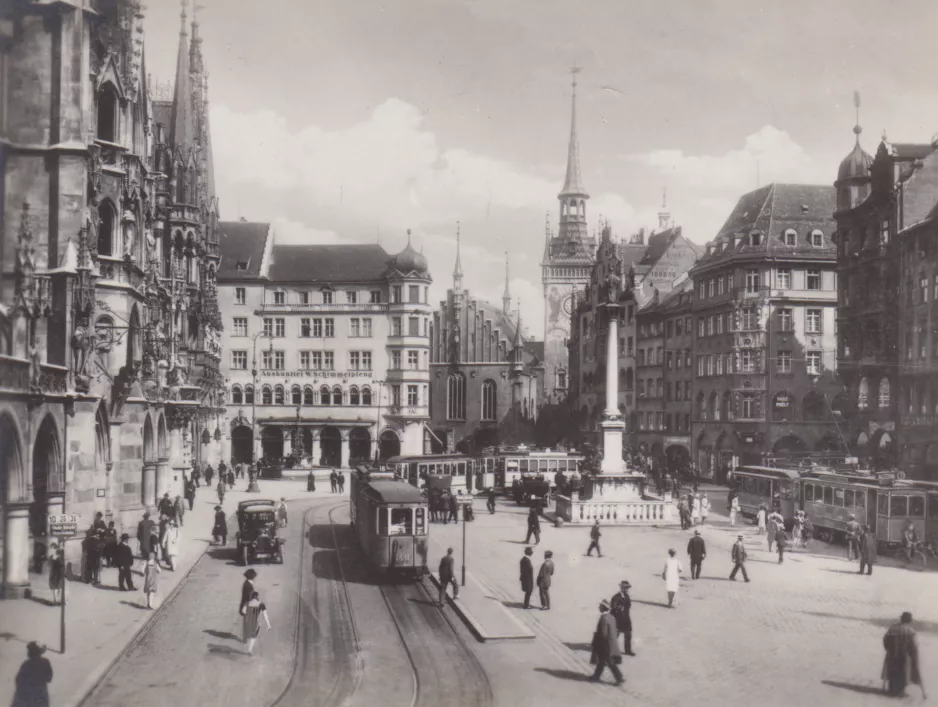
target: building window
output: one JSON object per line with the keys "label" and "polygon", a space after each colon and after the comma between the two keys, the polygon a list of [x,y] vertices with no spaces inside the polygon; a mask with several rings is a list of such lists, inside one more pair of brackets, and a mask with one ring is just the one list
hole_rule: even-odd
{"label": "building window", "polygon": [[419,336],[419,324],[420,322],[418,317],[408,317],[408,335],[413,336]]}
{"label": "building window", "polygon": [[886,245],[889,241],[889,235],[890,231],[889,226],[889,219],[881,221],[880,242],[881,245]]}
{"label": "building window", "polygon": [[361,331],[361,337],[366,338],[371,338],[373,329],[372,324],[372,318],[364,318],[360,321],[362,322]]}
{"label": "building window", "polygon": [[242,287],[235,287],[235,299],[237,305],[242,305],[246,304],[246,288]]}
{"label": "building window", "polygon": [[806,290],[821,290],[821,270],[810,269],[806,271]]}
{"label": "building window", "polygon": [[332,404],[338,406],[343,404],[343,392],[339,386],[334,386],[332,392]]}
{"label": "building window", "polygon": [[273,403],[273,393],[271,387],[267,385],[262,386],[261,405],[269,405]]}
{"label": "building window", "polygon": [[273,337],[273,318],[263,318],[263,335],[266,337]]}
{"label": "building window", "polygon": [[757,371],[758,353],[749,349],[745,349],[740,352],[740,370],[744,373],[753,373]]}
{"label": "building window", "polygon": [[293,385],[291,389],[291,403],[294,405],[302,405],[302,393],[301,389],[299,385]]}
{"label": "building window", "polygon": [[928,302],[928,280],[927,276],[923,275],[920,278],[920,302]]}
{"label": "building window", "polygon": [[282,290],[278,290],[273,292],[273,303],[276,305],[283,305],[285,302],[285,292]]}
{"label": "building window", "polygon": [[822,333],[822,309],[806,309],[806,333]]}
{"label": "building window", "polygon": [[323,351],[323,363],[322,370],[334,370],[334,352],[330,351]]}
{"label": "building window", "polygon": [[356,371],[359,370],[360,364],[360,352],[356,351],[349,351],[350,370]]}
{"label": "building window", "polygon": [[397,384],[391,385],[391,404],[396,407],[400,407],[401,403],[401,386]]}
{"label": "building window", "polygon": [[335,320],[332,318],[325,318],[323,321],[324,326],[323,333],[323,338],[333,338],[335,335]]}
{"label": "building window", "polygon": [[334,293],[330,290],[322,290],[322,304],[333,304],[333,297]]}
{"label": "building window", "polygon": [[891,401],[889,378],[883,377],[880,381],[878,395],[878,404],[880,409],[885,409],[889,408]]}
{"label": "building window", "polygon": [[381,290],[371,290],[370,293],[370,303],[375,304],[381,303]]}
{"label": "building window", "polygon": [[419,286],[415,285],[410,285],[408,288],[408,299],[409,303],[420,303],[420,297]]}
{"label": "building window", "polygon": [[402,318],[398,316],[392,317],[392,327],[391,336],[402,336]]}
{"label": "building window", "polygon": [[301,318],[300,323],[300,336],[306,338],[310,337],[312,332],[311,333],[310,318]]}
{"label": "building window", "polygon": [[702,378],[705,374],[706,367],[705,361],[705,357],[702,355],[698,355],[698,366],[697,375]]}
{"label": "building window", "polygon": [[299,351],[299,366],[300,370],[310,370],[310,351]]}
{"label": "building window", "polygon": [[98,209],[99,225],[98,223],[97,251],[99,255],[110,257],[120,255],[120,250],[119,245],[116,241],[118,236],[116,212],[110,201],[103,201]]}
{"label": "building window", "polygon": [[235,317],[233,320],[233,336],[239,336],[243,337],[248,335],[247,324],[247,318],[243,317]]}
{"label": "building window", "polygon": [[119,101],[117,92],[112,83],[106,82],[97,93],[97,126],[96,135],[97,139],[112,143],[116,143],[118,139],[119,111]]}
{"label": "building window", "polygon": [[742,329],[745,331],[751,331],[759,329],[759,311],[755,308],[745,308],[741,310],[742,320]]}
{"label": "building window", "polygon": [[716,332],[719,336],[719,334],[723,334],[724,330],[724,318],[722,314],[720,315],[716,315]]}
{"label": "building window", "polygon": [[413,370],[417,370],[419,367],[419,351],[407,351],[408,369]]}
{"label": "building window", "polygon": [[254,389],[253,385],[249,384],[245,386],[244,393],[244,404],[254,404]]}
{"label": "building window", "polygon": [[372,355],[371,351],[361,351],[362,356],[361,359],[362,370],[369,371],[372,369]]}
{"label": "building window", "polygon": [[356,338],[360,337],[361,331],[360,322],[359,318],[354,317],[350,319],[350,330],[349,334],[351,338]]}
{"label": "building window", "polygon": [[821,352],[817,351],[810,351],[806,353],[806,370],[809,375],[814,375],[816,376],[821,374]]}
{"label": "building window", "polygon": [[761,416],[760,405],[760,399],[754,394],[747,393],[742,395],[740,400],[741,404],[741,417],[744,419],[756,419]]}
{"label": "building window", "polygon": [[394,285],[391,289],[391,299],[392,303],[397,304],[402,302],[402,285]]}
{"label": "building window", "polygon": [[789,332],[793,330],[793,310],[790,308],[780,308],[777,310],[778,326],[779,331]]}
{"label": "building window", "polygon": [[465,419],[466,413],[465,387],[466,383],[465,376],[461,373],[454,373],[449,375],[447,389],[447,418],[451,420],[461,420]]}
{"label": "building window", "polygon": [[791,373],[791,351],[778,351],[776,360],[777,362],[777,373]]}
{"label": "building window", "polygon": [[716,282],[714,278],[710,278],[708,282],[708,297],[714,297],[716,292]]}
{"label": "building window", "polygon": [[698,284],[698,298],[701,300],[705,299],[706,295],[706,285],[703,281]]}
{"label": "building window", "polygon": [[274,324],[274,335],[277,337],[285,337],[285,318],[276,318]]}
{"label": "building window", "polygon": [[331,405],[331,393],[330,389],[326,386],[321,386],[320,391],[320,404],[326,406]]}
{"label": "building window", "polygon": [[347,303],[352,304],[358,304],[357,291],[349,290],[346,294],[347,299]]}
{"label": "building window", "polygon": [[349,405],[360,405],[360,395],[359,390],[356,386],[352,386],[349,391]]}
{"label": "building window", "polygon": [[823,233],[819,230],[813,230],[810,235],[810,242],[813,247],[823,247]]}
{"label": "building window", "polygon": [[372,403],[372,395],[370,387],[364,387],[361,392],[362,398],[362,405],[366,406],[370,406]]}
{"label": "building window", "polygon": [[754,293],[759,291],[761,286],[761,280],[760,271],[752,269],[746,271],[746,291],[749,293]]}
{"label": "building window", "polygon": [[303,305],[310,305],[310,293],[307,291],[301,291],[298,293],[299,297],[299,303]]}
{"label": "building window", "polygon": [[232,351],[232,368],[236,370],[247,370],[247,351]]}
{"label": "building window", "polygon": [[776,287],[779,289],[791,289],[792,281],[792,270],[789,268],[779,268],[776,273]]}
{"label": "building window", "polygon": [[704,337],[706,334],[706,323],[704,317],[700,317],[698,320],[698,337]]}
{"label": "building window", "polygon": [[783,239],[784,245],[789,246],[796,246],[797,236],[795,229],[786,229],[783,234]]}
{"label": "building window", "polygon": [[233,404],[242,404],[243,400],[242,391],[241,386],[236,385],[232,387],[232,391],[231,395]]}
{"label": "building window", "polygon": [[393,350],[391,353],[391,370],[400,370],[402,367],[402,356],[401,351],[397,350]]}
{"label": "building window", "polygon": [[407,385],[407,404],[411,407],[415,407],[419,405],[418,385]]}

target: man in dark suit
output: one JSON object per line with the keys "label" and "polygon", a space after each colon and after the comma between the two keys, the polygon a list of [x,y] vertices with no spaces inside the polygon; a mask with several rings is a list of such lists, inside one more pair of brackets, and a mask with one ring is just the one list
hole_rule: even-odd
{"label": "man in dark suit", "polygon": [[690,558],[690,564],[692,579],[699,579],[702,563],[706,556],[706,549],[705,542],[701,536],[699,530],[695,530],[693,536],[690,540],[687,547],[687,552]]}
{"label": "man in dark suit", "polygon": [[624,681],[623,677],[618,665],[621,661],[621,653],[618,646],[616,620],[609,614],[610,604],[604,600],[599,605],[600,615],[594,635],[592,645],[593,651],[591,662],[596,664],[596,668],[589,681],[598,682],[605,668],[609,667],[614,677],[616,685],[621,685]]}
{"label": "man in dark suit", "polygon": [[458,585],[455,579],[453,548],[447,548],[447,554],[441,559],[438,572],[439,584],[439,603],[441,608],[445,603],[447,586],[452,584],[453,590],[453,599],[458,598]]}
{"label": "man in dark suit", "polygon": [[114,551],[114,558],[118,571],[119,591],[135,590],[131,571],[134,561],[133,553],[128,543],[129,539],[129,535],[125,533],[120,537],[120,542],[116,547]]}
{"label": "man in dark suit", "polygon": [[451,492],[450,492],[447,499],[449,512],[449,520],[451,520],[455,523],[458,523],[458,512],[459,506],[455,495]]}
{"label": "man in dark suit", "polygon": [[494,514],[496,511],[496,495],[494,487],[490,487],[488,493],[487,508],[490,514]]}
{"label": "man in dark suit", "polygon": [[533,564],[530,557],[533,553],[533,548],[527,547],[524,551],[524,555],[520,561],[520,576],[521,588],[524,593],[524,601],[523,608],[527,609],[530,608],[530,598],[534,588],[534,573]]}
{"label": "man in dark suit", "polygon": [[618,633],[624,635],[624,651],[626,655],[633,656],[637,655],[632,650],[631,642],[632,640],[632,625],[630,616],[631,600],[628,591],[632,585],[627,581],[622,581],[620,584],[620,591],[611,600],[610,605],[611,613],[615,620]]}
{"label": "man in dark suit", "polygon": [[747,574],[745,566],[745,562],[747,558],[747,554],[743,542],[743,535],[738,535],[738,541],[732,546],[731,556],[734,563],[734,567],[729,578],[735,581],[735,577],[738,571],[742,571],[743,576],[746,582],[750,581]]}
{"label": "man in dark suit", "polygon": [[540,527],[538,511],[536,507],[532,507],[529,512],[527,523],[528,530],[525,542],[526,544],[530,542],[530,539],[533,533],[535,539],[535,544],[538,544],[540,539]]}
{"label": "man in dark suit", "polygon": [[599,557],[601,558],[602,554],[599,542],[601,536],[600,525],[600,521],[597,519],[590,531],[591,542],[587,552],[587,556],[590,556],[594,548],[597,552]]}
{"label": "man in dark suit", "polygon": [[538,572],[537,583],[539,590],[541,606],[542,610],[550,610],[550,589],[552,582],[552,576],[554,572],[554,564],[552,560],[553,552],[549,550],[545,552],[545,559]]}

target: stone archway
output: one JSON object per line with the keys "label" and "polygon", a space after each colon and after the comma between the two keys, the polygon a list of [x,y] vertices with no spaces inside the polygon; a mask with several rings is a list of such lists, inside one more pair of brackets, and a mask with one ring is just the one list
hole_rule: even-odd
{"label": "stone archway", "polygon": [[341,467],[341,454],[342,440],[340,431],[334,427],[324,427],[320,434],[320,443],[322,463],[326,466],[337,467]]}
{"label": "stone archway", "polygon": [[393,430],[389,429],[385,429],[381,434],[379,440],[379,459],[384,460],[400,455],[401,447],[400,439],[397,433]]}
{"label": "stone archway", "polygon": [[350,465],[353,469],[357,464],[368,462],[371,457],[371,436],[369,431],[365,428],[358,427],[351,430],[349,434],[349,452]]}
{"label": "stone archway", "polygon": [[249,464],[253,463],[253,434],[251,428],[245,425],[239,425],[231,431],[231,453],[232,457],[236,463]]}
{"label": "stone archway", "polygon": [[61,480],[61,454],[58,431],[54,418],[50,414],[43,419],[35,439],[32,458],[32,495],[29,513],[30,534],[33,539],[32,571],[42,574],[47,550],[47,531],[50,502],[56,495],[60,495],[64,490]]}
{"label": "stone archway", "polygon": [[282,429],[278,426],[264,426],[261,436],[262,457],[276,464],[280,464],[284,455],[284,441]]}
{"label": "stone archway", "polygon": [[800,437],[793,435],[786,435],[777,440],[773,446],[772,450],[773,454],[799,454],[807,451],[807,447]]}
{"label": "stone archway", "polygon": [[0,415],[0,573],[3,596],[18,596],[29,584],[28,569],[29,550],[28,543],[28,512],[22,503],[26,500],[27,486],[20,432],[14,418],[9,415]]}

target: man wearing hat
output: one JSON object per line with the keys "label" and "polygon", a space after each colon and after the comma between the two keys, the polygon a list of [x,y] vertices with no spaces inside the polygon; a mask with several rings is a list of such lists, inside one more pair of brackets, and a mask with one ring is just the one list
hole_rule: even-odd
{"label": "man wearing hat", "polygon": [[46,707],[50,704],[48,689],[48,685],[53,678],[53,672],[49,660],[42,657],[47,648],[33,641],[26,645],[27,659],[21,666],[15,678],[15,690],[12,703],[13,707]]}
{"label": "man wearing hat", "polygon": [[151,538],[155,534],[154,530],[155,526],[154,522],[151,520],[149,510],[143,513],[143,519],[138,523],[137,534],[138,545],[141,557],[147,560],[152,549],[152,542]]}
{"label": "man wearing hat", "polygon": [[597,519],[590,531],[591,542],[588,548],[587,556],[590,556],[594,548],[597,552],[599,557],[602,557],[602,554],[599,542],[601,536],[600,523],[599,519]]}
{"label": "man wearing hat", "polygon": [[624,651],[626,655],[633,656],[637,655],[632,650],[631,644],[632,638],[632,625],[630,616],[631,600],[628,591],[632,585],[627,581],[624,580],[620,582],[620,591],[611,598],[610,605],[611,613],[615,620],[618,633],[624,635]]}
{"label": "man wearing hat", "polygon": [[128,543],[129,539],[129,535],[125,533],[121,535],[120,542],[116,547],[114,551],[114,558],[118,571],[119,591],[134,591],[136,588],[133,583],[131,571],[134,561],[133,553]]}
{"label": "man wearing hat", "polygon": [[216,505],[214,508],[215,512],[215,518],[212,533],[215,543],[225,546],[227,545],[227,521],[225,513],[220,505]]}
{"label": "man wearing hat", "polygon": [[728,579],[735,581],[737,571],[741,571],[746,582],[750,581],[746,572],[745,563],[747,556],[746,550],[743,543],[743,535],[738,535],[737,542],[732,546],[731,556],[734,563],[734,567]]}
{"label": "man wearing hat", "polygon": [[623,677],[618,665],[621,661],[621,653],[618,646],[616,622],[613,616],[609,614],[610,604],[604,600],[599,605],[600,616],[593,637],[591,663],[596,663],[596,668],[589,681],[598,682],[604,670],[608,666],[613,674],[616,685],[621,685],[624,681]]}
{"label": "man wearing hat", "polygon": [[861,528],[860,524],[857,522],[854,514],[850,514],[848,522],[846,524],[847,554],[847,560],[850,561],[855,558],[859,558],[858,544]]}
{"label": "man wearing hat", "polygon": [[545,560],[539,569],[537,580],[537,585],[539,589],[540,601],[542,610],[550,610],[550,588],[554,571],[554,564],[552,560],[553,552],[549,550],[544,553]]}
{"label": "man wearing hat", "polygon": [[533,564],[531,558],[534,550],[530,547],[525,547],[524,554],[520,561],[520,576],[521,588],[524,593],[524,599],[523,608],[526,609],[530,608],[530,598],[534,588],[534,575]]}
{"label": "man wearing hat", "polygon": [[694,530],[693,536],[690,540],[687,547],[687,552],[690,558],[691,578],[695,580],[699,578],[703,560],[706,558],[706,548],[704,539],[701,536],[699,530]]}
{"label": "man wearing hat", "polygon": [[247,605],[251,600],[253,594],[256,590],[255,589],[253,580],[257,577],[257,572],[252,568],[250,568],[244,572],[245,580],[242,585],[241,602],[239,608],[239,613],[243,616]]}
{"label": "man wearing hat", "polygon": [[862,534],[859,541],[859,549],[860,565],[859,574],[864,574],[871,575],[873,566],[878,558],[877,549],[877,540],[874,534],[872,533],[869,525],[864,525]]}

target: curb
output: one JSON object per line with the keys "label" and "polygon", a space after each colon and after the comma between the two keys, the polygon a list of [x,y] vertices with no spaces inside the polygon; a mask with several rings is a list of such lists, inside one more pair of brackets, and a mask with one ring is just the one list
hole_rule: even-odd
{"label": "curb", "polygon": [[[536,638],[536,634],[528,632],[515,634],[505,634],[499,635],[487,633],[482,625],[468,609],[462,601],[446,597],[451,605],[479,642],[487,642],[501,640],[528,640]],[[440,583],[437,575],[431,572],[429,576],[432,583],[439,589]],[[520,622],[506,611],[508,617],[522,629]]]}
{"label": "curb", "polygon": [[85,707],[89,699],[113,671],[124,655],[138,645],[146,635],[150,628],[166,607],[170,605],[187,581],[188,577],[205,556],[212,542],[207,542],[197,558],[181,577],[179,581],[167,597],[123,647],[117,655],[103,667],[93,670],[77,692],[78,697],[65,701],[61,707]]}

